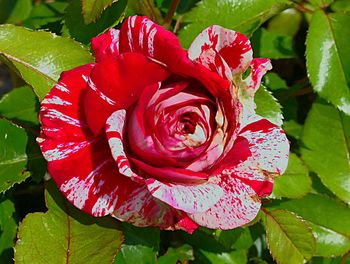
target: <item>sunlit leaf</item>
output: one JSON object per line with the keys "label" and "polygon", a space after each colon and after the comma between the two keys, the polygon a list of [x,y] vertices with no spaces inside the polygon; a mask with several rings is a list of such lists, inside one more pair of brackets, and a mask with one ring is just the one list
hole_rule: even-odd
{"label": "sunlit leaf", "polygon": [[256,113],[264,117],[270,121],[271,122],[277,125],[282,125],[283,121],[282,111],[281,110],[281,106],[278,102],[273,96],[270,91],[268,91],[265,87],[261,86],[255,95],[254,100],[256,104]]}
{"label": "sunlit leaf", "polygon": [[54,85],[63,71],[71,69],[77,66],[91,62],[93,60],[91,54],[84,47],[70,39],[57,36],[48,32],[34,32],[21,27],[10,25],[0,25],[0,54],[6,58],[6,61],[11,63],[17,70],[25,81],[33,87],[37,95],[42,99]]}
{"label": "sunlit leaf", "polygon": [[267,243],[271,253],[277,263],[284,264],[301,264],[312,257],[315,249],[315,238],[314,238],[310,228],[303,220],[292,213],[284,210],[274,210],[272,211],[266,212],[266,221],[265,219]]}
{"label": "sunlit leaf", "polygon": [[318,11],[313,15],[307,37],[306,49],[307,66],[309,77],[315,91],[319,93],[321,97],[323,97],[344,112],[350,115],[350,47],[348,37],[350,34],[350,27],[345,25],[350,25],[350,14],[336,13],[325,14],[323,11]]}
{"label": "sunlit leaf", "polygon": [[303,144],[301,150],[302,154],[302,158],[312,171],[316,172],[325,186],[346,203],[350,204],[350,164],[349,160],[350,154],[350,117],[339,111],[330,105],[319,103],[314,103],[305,123],[301,139]]}
{"label": "sunlit leaf", "polygon": [[312,194],[302,197],[304,198],[280,202],[272,207],[276,208],[289,210],[299,215],[309,223],[316,239],[316,250],[315,254],[321,256],[332,256],[345,254],[350,248],[350,209],[344,205],[334,200],[321,195]]}
{"label": "sunlit leaf", "polygon": [[311,189],[311,180],[308,174],[309,174],[308,169],[298,157],[294,153],[290,153],[288,164],[288,167],[286,171],[282,176],[275,179],[274,187],[271,196],[277,198],[285,197],[290,198],[299,198],[307,194]]}
{"label": "sunlit leaf", "polygon": [[158,264],[171,264],[184,263],[188,263],[189,260],[194,260],[193,251],[192,247],[189,245],[185,244],[181,246],[176,248],[172,247],[168,249],[166,253],[162,256],[158,258]]}
{"label": "sunlit leaf", "polygon": [[82,0],[82,11],[85,23],[88,24],[92,22],[95,22],[101,15],[104,10],[114,2],[116,2],[119,0]]}
{"label": "sunlit leaf", "polygon": [[114,257],[118,252],[123,239],[122,232],[117,229],[118,225],[116,221],[109,217],[101,218],[95,218],[83,213],[74,207],[62,196],[53,182],[50,182],[45,193],[48,210],[46,213],[38,213],[28,214],[19,227],[18,239],[15,249],[15,259],[16,263],[57,264],[63,263],[70,264],[84,263],[85,264],[108,264],[112,263]]}

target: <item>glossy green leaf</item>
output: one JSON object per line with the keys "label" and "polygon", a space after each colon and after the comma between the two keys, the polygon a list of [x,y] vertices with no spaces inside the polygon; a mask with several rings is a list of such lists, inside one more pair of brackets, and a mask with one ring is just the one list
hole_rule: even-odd
{"label": "glossy green leaf", "polygon": [[200,256],[200,263],[208,264],[212,263],[219,264],[238,264],[247,263],[247,251],[243,250],[239,250],[228,252],[214,253],[210,251],[206,251],[201,249],[199,250]]}
{"label": "glossy green leaf", "polygon": [[28,85],[23,87],[14,89],[0,98],[0,116],[6,117],[8,119],[13,119],[18,122],[22,122],[31,124],[35,125],[39,125],[38,114],[39,103],[37,98],[32,89]]}
{"label": "glossy green leaf", "polygon": [[0,23],[18,23],[22,21],[27,18],[30,14],[32,7],[32,1],[30,0],[0,0]]}
{"label": "glossy green leaf", "polygon": [[62,196],[53,182],[49,182],[45,193],[48,210],[46,213],[35,213],[27,215],[19,227],[18,239],[15,249],[15,261],[19,264],[24,263],[47,264],[62,264],[60,263],[73,264],[81,263],[88,264],[107,264],[111,263],[119,250],[123,239],[122,232],[118,230],[118,222],[110,217],[100,218],[94,218],[80,211],[74,207]]}
{"label": "glossy green leaf", "polygon": [[290,8],[285,10],[271,19],[268,24],[268,28],[267,26],[268,31],[293,37],[294,36],[295,36],[299,29],[300,25],[302,21],[302,14],[294,8]]}
{"label": "glossy green leaf", "polygon": [[54,85],[58,79],[62,71],[68,70],[80,65],[91,62],[93,59],[90,53],[84,47],[70,39],[60,37],[48,32],[33,32],[24,28],[11,25],[0,25],[0,55],[4,56],[17,70],[25,81],[33,87],[37,95],[42,99]]}
{"label": "glossy green leaf", "polygon": [[273,190],[271,197],[278,198],[284,197],[289,198],[300,198],[308,193],[311,189],[311,180],[308,174],[309,174],[308,169],[298,157],[298,156],[293,153],[290,153],[288,167],[285,173],[280,177],[276,177]]}
{"label": "glossy green leaf", "polygon": [[334,13],[326,14],[322,11],[316,11],[312,18],[306,42],[306,50],[307,66],[309,77],[315,91],[319,93],[321,97],[325,98],[344,112],[350,115],[350,47],[348,37],[350,34],[350,27],[345,25],[350,25],[350,14]]}
{"label": "glossy green leaf", "polygon": [[92,22],[95,22],[101,15],[104,10],[114,2],[116,2],[119,0],[82,0],[82,11],[85,23],[88,24]]}
{"label": "glossy green leaf", "polygon": [[278,205],[274,205],[274,208],[285,209],[294,212],[310,223],[316,240],[316,255],[325,256],[332,256],[345,254],[350,248],[350,209],[343,204],[327,197],[314,194],[307,194],[309,195],[302,197],[304,198],[280,202]]}
{"label": "glossy green leaf", "polygon": [[113,4],[103,12],[100,18],[94,23],[85,24],[83,15],[82,14],[82,2],[79,0],[72,0],[66,10],[65,19],[65,24],[68,30],[71,37],[87,45],[90,42],[91,38],[116,25],[123,19],[123,15],[127,4],[127,0],[119,0]]}
{"label": "glossy green leaf", "polygon": [[266,213],[266,219],[265,219],[267,243],[271,253],[278,264],[301,264],[312,257],[315,249],[315,238],[314,238],[310,228],[301,218],[290,212],[283,210],[274,210]]}
{"label": "glossy green leaf", "polygon": [[15,212],[15,207],[12,201],[2,198],[0,200],[0,264],[6,264],[11,263],[13,252],[14,241],[15,241],[17,229],[17,224],[15,220],[13,215]]}
{"label": "glossy green leaf", "polygon": [[256,104],[256,113],[264,117],[273,123],[280,126],[283,122],[283,118],[281,109],[281,105],[278,102],[273,96],[271,92],[266,89],[265,87],[261,86],[255,95],[254,100]]}
{"label": "glossy green leaf", "polygon": [[319,103],[314,103],[312,108],[308,115],[304,127],[301,139],[303,144],[301,150],[302,158],[312,171],[316,172],[325,186],[346,203],[350,204],[350,164],[349,160],[350,154],[350,117],[342,113],[330,105]]}
{"label": "glossy green leaf", "polygon": [[194,260],[193,251],[192,247],[190,245],[184,244],[182,246],[175,248],[172,247],[168,249],[166,253],[162,256],[158,258],[158,264],[171,264],[184,263],[188,263],[190,259],[191,260]]}
{"label": "glossy green leaf", "polygon": [[21,128],[4,119],[0,119],[0,192],[4,192],[10,188],[15,184],[23,181],[30,176],[30,173],[25,169],[28,159],[26,152],[28,137],[25,131]]}
{"label": "glossy green leaf", "polygon": [[254,1],[246,0],[232,0],[228,1],[220,0],[203,0],[186,15],[184,22],[188,24],[179,33],[179,37],[183,47],[187,48],[198,34],[207,27],[216,24],[226,28],[233,29],[249,36],[264,22],[269,18],[287,7],[288,1],[282,0],[258,0]]}
{"label": "glossy green leaf", "polygon": [[155,228],[139,228],[126,223],[122,223],[125,239],[122,245],[121,250],[117,256],[114,262],[116,264],[124,264],[134,263],[143,264],[149,264],[156,263],[157,258],[156,258],[159,250],[160,234],[159,229]]}
{"label": "glossy green leaf", "polygon": [[292,46],[292,37],[286,35],[282,35],[278,33],[268,31],[264,28],[260,28],[254,33],[251,39],[252,46],[254,51],[254,55],[257,57],[261,57],[273,59],[291,58],[294,57],[294,52]]}

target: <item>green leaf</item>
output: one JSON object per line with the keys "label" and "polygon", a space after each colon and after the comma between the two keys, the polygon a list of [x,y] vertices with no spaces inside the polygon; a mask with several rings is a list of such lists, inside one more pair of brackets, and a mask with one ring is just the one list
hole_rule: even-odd
{"label": "green leaf", "polygon": [[99,34],[116,25],[123,19],[123,15],[127,4],[127,0],[119,0],[113,4],[103,12],[101,16],[95,23],[85,24],[83,15],[81,11],[82,9],[82,4],[80,0],[72,0],[66,10],[65,20],[65,24],[67,27],[71,36],[78,41],[87,44],[90,42],[91,38]]}
{"label": "green leaf", "polygon": [[[148,17],[153,21],[154,21],[159,24],[163,24],[163,20],[162,15],[160,11],[155,5],[154,1],[134,0],[128,0],[128,4],[127,8],[128,10],[128,14],[132,15],[136,14],[140,14],[144,15]],[[180,5],[184,2],[191,2],[192,0],[188,1],[180,1]],[[168,8],[170,4],[170,1],[167,5]]]}
{"label": "green leaf", "polygon": [[10,0],[12,1],[4,0],[0,0],[0,23],[18,23],[22,21],[27,18],[30,14],[32,7],[32,1],[30,0]]}
{"label": "green leaf", "polygon": [[330,4],[334,2],[334,0],[309,0],[310,3],[317,7],[324,8],[325,8],[330,5]]}
{"label": "green leaf", "polygon": [[15,211],[14,203],[9,200],[1,198],[0,201],[0,264],[6,264],[11,263],[13,255],[13,251],[12,247],[14,246],[14,241],[16,237],[17,225],[13,215]]}
{"label": "green leaf", "polygon": [[331,6],[331,9],[336,12],[350,12],[350,1],[348,0],[339,0],[335,1]]}
{"label": "green leaf", "polygon": [[295,139],[299,139],[302,132],[303,126],[296,121],[292,119],[290,120],[284,121],[283,126],[283,128],[287,135],[294,137]]}
{"label": "green leaf", "polygon": [[23,87],[14,89],[8,93],[5,94],[0,100],[0,116],[6,117],[8,119],[13,119],[18,122],[22,122],[27,123],[34,125],[39,125],[38,114],[39,103],[37,98],[32,89],[28,85]]}
{"label": "green leaf", "polygon": [[232,0],[228,1],[222,0],[203,0],[185,16],[184,22],[189,24],[184,27],[179,33],[179,37],[183,47],[187,48],[198,34],[207,27],[216,24],[226,28],[233,29],[249,36],[264,22],[269,18],[284,9],[288,6],[288,1],[284,0],[258,0],[254,1],[246,0]]}
{"label": "green leaf", "polygon": [[192,247],[190,245],[184,244],[179,247],[175,248],[172,247],[168,249],[166,253],[162,256],[158,258],[158,264],[171,264],[184,263],[188,263],[190,259],[191,260],[194,260],[193,251]]}
{"label": "green leaf", "polygon": [[209,263],[222,264],[238,264],[247,263],[247,251],[243,250],[239,250],[228,252],[216,253],[209,251],[207,251],[200,249],[199,252],[201,254],[200,259],[201,261],[198,263],[211,264]]}
{"label": "green leaf", "polygon": [[343,25],[350,25],[350,14],[334,13],[330,14],[326,14],[322,11],[317,11],[313,15],[306,41],[306,50],[307,66],[309,77],[315,91],[322,97],[329,101],[341,110],[350,115],[350,46],[348,42],[348,37],[350,34],[350,27]]}
{"label": "green leaf", "polygon": [[301,264],[312,257],[315,249],[315,238],[314,238],[310,228],[301,218],[290,212],[283,210],[276,210],[272,211],[266,212],[266,219],[265,219],[267,243],[271,253],[278,264]]}
{"label": "green leaf", "polygon": [[316,255],[323,256],[332,256],[345,254],[350,248],[350,209],[343,204],[324,196],[313,194],[308,194],[302,198],[287,201],[279,202],[279,204],[272,206],[275,208],[288,210],[294,212],[299,215],[309,223],[312,227],[314,235],[316,239]]}
{"label": "green leaf", "polygon": [[27,215],[19,227],[18,240],[15,249],[15,261],[19,264],[23,263],[50,264],[72,263],[97,264],[112,263],[114,257],[119,250],[123,239],[123,234],[118,229],[118,223],[110,217],[99,218],[95,218],[80,211],[71,205],[60,193],[52,181],[47,186],[45,194],[48,211],[45,213],[35,213]]}
{"label": "green leaf", "polygon": [[28,137],[25,131],[21,128],[4,119],[0,119],[0,192],[4,192],[10,188],[15,184],[23,181],[30,176],[29,172],[25,170],[28,159],[26,152]]}
{"label": "green leaf", "polygon": [[160,234],[159,229],[155,228],[139,228],[126,223],[122,223],[125,239],[120,252],[115,259],[114,263],[119,264],[123,263],[127,264],[131,263],[146,264],[156,263],[157,255],[159,250]]}
{"label": "green leaf", "polygon": [[34,32],[21,27],[10,25],[0,25],[0,55],[4,56],[17,70],[25,81],[33,87],[35,92],[41,99],[46,95],[56,82],[63,71],[71,69],[77,66],[89,63],[93,60],[92,56],[84,47],[70,39],[60,37],[48,32]]}
{"label": "green leaf", "polygon": [[263,81],[264,85],[269,88],[269,89],[274,91],[277,90],[284,89],[288,89],[285,80],[284,80],[277,74],[273,72],[269,72],[264,76]]}
{"label": "green leaf", "polygon": [[271,19],[268,24],[268,28],[267,26],[268,31],[293,37],[294,36],[295,36],[299,29],[300,25],[302,21],[302,14],[294,8],[290,8],[285,10]]}
{"label": "green leaf", "polygon": [[256,109],[256,113],[264,117],[270,121],[271,122],[279,126],[281,126],[283,122],[283,118],[281,109],[281,105],[278,102],[273,96],[270,91],[268,91],[265,87],[261,86],[260,87],[256,93],[254,99],[255,102],[257,107]]}
{"label": "green leaf", "polygon": [[272,197],[277,198],[285,197],[288,198],[300,198],[308,193],[311,189],[311,180],[308,174],[309,174],[308,169],[298,157],[298,156],[293,153],[290,153],[289,162],[288,167],[286,171],[281,177],[277,177],[275,180],[273,191],[271,195]]}
{"label": "green leaf", "polygon": [[251,39],[252,46],[254,51],[254,55],[257,57],[263,57],[273,59],[291,58],[294,57],[294,52],[292,46],[292,37],[286,35],[282,35],[278,33],[270,32],[263,28],[260,28],[254,33]]}
{"label": "green leaf", "polygon": [[119,1],[117,0],[82,0],[82,11],[84,19],[85,24],[90,24],[88,23],[94,22],[99,18],[104,10],[115,2]]}
{"label": "green leaf", "polygon": [[332,191],[336,195],[345,202],[350,204],[350,164],[349,160],[350,154],[350,117],[340,112],[332,106],[315,102],[307,117],[302,134],[302,158],[312,171],[316,172],[324,185]]}
{"label": "green leaf", "polygon": [[34,5],[34,6],[31,13],[29,18],[24,21],[23,20],[23,25],[28,28],[37,29],[41,28],[43,26],[48,24],[49,23],[58,22],[56,21],[62,20],[64,11],[68,4],[67,2],[63,2],[58,1],[54,2],[46,2]]}

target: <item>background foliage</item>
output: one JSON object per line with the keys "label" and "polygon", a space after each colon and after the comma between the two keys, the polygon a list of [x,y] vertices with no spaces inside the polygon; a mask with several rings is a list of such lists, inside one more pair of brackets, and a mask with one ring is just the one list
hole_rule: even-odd
{"label": "background foliage", "polygon": [[[158,263],[162,264],[179,263],[270,263],[293,264],[304,263],[321,264],[350,263],[350,38],[350,0],[190,0],[186,1],[148,0],[0,0],[0,141],[0,263],[32,263]],[[145,15],[177,33],[183,46],[187,48],[195,36],[208,25],[216,24],[242,32],[252,39],[255,57],[271,57],[274,68],[265,78],[256,96],[257,112],[275,123],[283,126],[291,143],[291,153],[288,169],[284,176],[277,179],[272,195],[263,200],[263,208],[254,222],[247,226],[228,231],[212,230],[201,228],[192,235],[179,231],[173,232],[147,228],[137,228],[108,217],[99,219],[90,217],[74,208],[62,197],[53,183],[45,180],[46,165],[35,142],[40,127],[37,116],[40,101],[58,79],[61,72],[93,60],[88,43],[92,37],[112,27],[118,27],[123,18],[134,14]]]}

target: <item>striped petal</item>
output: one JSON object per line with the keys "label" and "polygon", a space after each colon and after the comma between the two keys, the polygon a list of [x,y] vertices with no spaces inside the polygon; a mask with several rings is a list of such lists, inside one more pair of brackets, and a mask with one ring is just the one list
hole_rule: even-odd
{"label": "striped petal", "polygon": [[240,132],[240,136],[246,139],[249,144],[250,156],[242,162],[231,168],[226,168],[223,173],[239,178],[244,182],[251,186],[259,196],[265,196],[270,194],[272,190],[274,178],[280,175],[285,171],[288,164],[289,146],[288,140],[282,129],[271,123],[265,119],[261,119],[248,125]]}
{"label": "striped petal", "polygon": [[132,171],[129,161],[124,151],[123,136],[125,128],[126,119],[126,111],[123,109],[115,112],[107,119],[106,126],[106,135],[108,139],[108,143],[110,147],[112,155],[118,167],[119,173],[136,181],[143,182],[143,178],[138,175]]}
{"label": "striped petal", "polygon": [[246,84],[247,88],[251,95],[255,95],[254,94],[260,86],[262,77],[266,74],[267,71],[272,69],[272,67],[271,63],[269,59],[261,58],[254,58],[251,63],[250,68],[251,66],[251,72],[249,76],[244,80],[245,85]]}
{"label": "striped petal", "polygon": [[215,184],[208,183],[197,185],[184,185],[167,183],[163,183],[154,179],[147,179],[146,182],[148,189],[154,197],[168,204],[172,207],[183,211],[189,213],[196,213],[203,212],[207,210],[211,207],[223,196],[223,192],[222,188]]}
{"label": "striped petal", "polygon": [[[96,65],[91,73],[85,98],[84,105],[88,125],[95,135],[99,134],[103,128],[108,117],[115,111],[119,109],[126,109],[137,101],[144,88],[150,85],[164,80],[169,74],[165,67],[152,61],[140,54],[132,53],[119,55],[118,58],[109,58],[102,61]],[[103,111],[98,110],[103,109]]]}
{"label": "striped petal", "polygon": [[189,217],[195,222],[201,226],[214,229],[220,229],[224,230],[236,228],[248,223],[254,219],[259,211],[261,204],[253,189],[239,180],[225,175],[218,175],[214,181],[223,188],[224,194],[221,199],[205,212],[189,214]]}
{"label": "striped petal", "polygon": [[99,35],[91,40],[91,44],[96,60],[96,62],[99,62],[107,58],[112,57],[117,57],[119,54],[119,31],[114,28],[110,29],[105,33]]}
{"label": "striped petal", "polygon": [[119,220],[128,222],[140,227],[151,226],[156,226],[162,229],[180,229],[177,226],[178,221],[182,218],[180,213],[161,201],[153,197],[145,185],[141,185],[137,188],[135,188],[129,192],[128,196],[124,200],[123,204],[114,211],[112,215]]}
{"label": "striped petal", "polygon": [[209,27],[200,33],[193,42],[188,50],[189,58],[194,61],[201,63],[209,69],[214,70],[221,76],[231,79],[233,75],[244,72],[249,66],[252,59],[252,49],[248,38],[241,34],[232,30],[226,29],[216,25]]}

